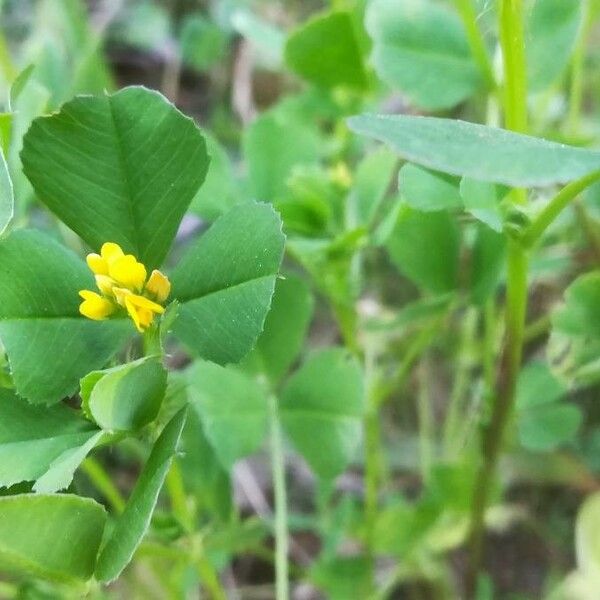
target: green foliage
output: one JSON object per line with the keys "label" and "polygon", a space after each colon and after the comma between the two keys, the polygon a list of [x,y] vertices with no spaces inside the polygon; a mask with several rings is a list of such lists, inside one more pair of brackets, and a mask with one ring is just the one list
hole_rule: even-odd
{"label": "green foliage", "polygon": [[92,576],[105,525],[106,515],[103,507],[92,500],[71,495],[34,495],[25,494],[0,498],[0,568],[18,572],[32,573],[40,577],[57,581],[84,581]]}
{"label": "green foliage", "polygon": [[223,465],[229,470],[238,459],[257,450],[266,435],[268,419],[268,408],[267,399],[261,387],[252,379],[230,367],[226,368],[206,362],[197,361],[189,371],[188,378],[190,385],[189,393],[192,405],[200,417],[207,437]]}
{"label": "green foliage", "polygon": [[93,371],[81,380],[81,393],[84,411],[103,429],[110,431],[134,431],[153,421],[157,416],[166,391],[167,381],[167,373],[158,357],[146,357],[102,371]]}
{"label": "green foliage", "polygon": [[179,112],[159,94],[140,87],[130,87],[111,95],[78,98],[64,105],[59,113],[35,120],[25,137],[22,158],[25,172],[40,199],[64,222],[97,252],[105,241],[117,242],[126,252],[132,253],[150,269],[160,266],[170,247],[182,217],[205,177],[209,161],[204,140],[195,124]]}
{"label": "green foliage", "polygon": [[265,113],[257,118],[244,132],[243,149],[247,161],[250,192],[255,199],[261,201],[274,201],[285,192],[287,179],[296,164],[316,164],[321,151],[318,136],[314,127],[297,119],[290,119],[279,113]]}
{"label": "green foliage", "polygon": [[516,401],[518,416],[518,429],[520,442],[527,448],[539,451],[550,450],[574,438],[582,422],[582,414],[578,407],[561,401],[566,392],[564,385],[552,375],[547,366],[542,363],[532,363],[523,369],[519,378]]}
{"label": "green foliage", "polygon": [[473,94],[481,85],[482,81],[477,67],[473,60],[463,28],[456,15],[443,5],[415,0],[399,3],[392,0],[377,0],[370,3],[367,11],[366,26],[373,41],[373,52],[372,59],[379,77],[392,87],[404,92],[417,106],[429,110],[439,110],[453,107]]}
{"label": "green foliage", "polygon": [[76,256],[40,232],[32,231],[17,231],[0,241],[0,287],[4,294],[4,301],[0,305],[0,335],[8,356],[17,392],[32,402],[50,404],[75,393],[80,379],[90,371],[102,367],[123,344],[130,331],[128,324],[119,320],[107,322],[94,322],[83,318],[78,312],[79,290],[94,286],[90,272]]}
{"label": "green foliage", "polygon": [[582,25],[582,0],[537,0],[533,5],[528,21],[527,44],[527,51],[528,83],[533,91],[542,90],[552,84],[566,69],[575,44],[577,35]]}
{"label": "green foliage", "polygon": [[408,205],[417,210],[429,212],[461,208],[463,203],[459,191],[459,180],[455,177],[449,176],[442,173],[438,173],[407,163],[399,172],[399,187],[402,197]]}
{"label": "green foliage", "polygon": [[313,313],[313,298],[307,286],[302,279],[294,276],[289,276],[277,281],[271,309],[265,321],[264,331],[258,340],[255,348],[247,358],[246,364],[252,369],[266,374],[274,386],[287,374],[303,347],[308,327]]}
{"label": "green foliage", "polygon": [[278,215],[266,204],[249,203],[236,207],[216,221],[208,231],[195,242],[178,264],[172,275],[173,295],[181,302],[173,329],[178,338],[197,356],[220,363],[238,362],[251,349],[262,329],[271,301],[276,277],[282,257],[284,240]]}
{"label": "green foliage", "polygon": [[445,211],[422,213],[405,205],[400,209],[394,229],[386,244],[387,249],[394,263],[400,271],[417,285],[425,290],[439,294],[454,290],[458,283],[460,244],[460,231],[449,213]]}
{"label": "green foliage", "polygon": [[156,442],[123,512],[117,520],[99,555],[94,575],[100,581],[109,582],[117,578],[130,561],[148,528],[161,489],[177,447],[186,418],[186,408],[179,411],[164,428]]}
{"label": "green foliage", "polygon": [[[44,480],[40,481],[47,473],[58,466],[73,451],[77,452],[96,439],[98,430],[75,411],[62,405],[48,408],[32,406],[9,390],[0,388],[0,486],[8,486],[25,481],[38,481],[34,487],[38,490],[43,487],[45,492],[53,492],[66,487],[70,484],[73,472],[79,463],[66,475],[68,480],[49,486],[49,476]],[[85,457],[86,451],[79,462]]]}
{"label": "green foliage", "polygon": [[291,70],[312,83],[326,88],[341,86],[357,89],[367,88],[368,80],[362,56],[360,41],[353,13],[340,11],[317,15],[292,33],[287,40],[285,48],[285,61]]}
{"label": "green foliage", "polygon": [[362,374],[357,363],[342,349],[332,348],[316,353],[290,378],[281,395],[280,411],[283,427],[294,445],[317,474],[326,479],[332,478],[341,473],[353,458],[361,436],[361,421],[365,408]]}
{"label": "green foliage", "polygon": [[0,235],[5,231],[13,216],[14,212],[14,195],[12,181],[4,155],[2,148],[0,146]]}
{"label": "green foliage", "polygon": [[398,115],[363,115],[350,118],[348,122],[354,132],[388,143],[401,157],[420,165],[454,175],[519,187],[541,186],[574,180],[600,168],[600,152],[573,147],[482,125],[447,119]]}

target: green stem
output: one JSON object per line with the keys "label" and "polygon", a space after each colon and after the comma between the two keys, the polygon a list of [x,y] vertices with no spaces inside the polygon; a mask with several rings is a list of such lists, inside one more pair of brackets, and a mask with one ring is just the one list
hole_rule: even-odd
{"label": "green stem", "polygon": [[484,530],[484,519],[495,474],[504,432],[513,408],[517,380],[521,364],[524,335],[525,318],[527,303],[527,283],[528,257],[522,246],[516,240],[509,240],[508,251],[507,299],[505,319],[505,339],[501,363],[497,381],[497,391],[492,408],[491,418],[483,432],[482,444],[483,460],[476,480],[472,504],[469,545],[471,562],[467,580],[467,597],[474,598],[481,558]]}
{"label": "green stem", "polygon": [[483,348],[483,370],[485,386],[485,392],[486,398],[491,398],[494,391],[494,383],[496,355],[496,301],[492,296],[486,303],[484,307],[484,325]]}
{"label": "green stem", "polygon": [[573,135],[577,133],[579,126],[581,106],[582,106],[584,78],[584,66],[587,42],[593,21],[593,12],[591,9],[589,0],[582,0],[581,5],[582,16],[580,29],[576,44],[573,53],[571,65],[571,72],[569,94],[569,108],[566,120],[566,131]]}
{"label": "green stem", "polygon": [[81,465],[81,469],[87,476],[95,487],[104,497],[109,503],[115,512],[118,514],[122,513],[125,507],[126,503],[121,494],[98,461],[91,457],[87,457]]}
{"label": "green stem", "polygon": [[500,41],[504,64],[503,99],[504,103],[505,123],[506,128],[515,131],[525,133],[527,129],[527,89],[526,82],[524,26],[523,11],[523,0],[501,0],[499,16],[500,20]]}
{"label": "green stem", "polygon": [[546,230],[566,207],[586,188],[595,182],[600,180],[600,170],[591,173],[567,185],[559,191],[536,217],[525,231],[521,239],[525,247],[530,248],[538,241]]}
{"label": "green stem", "polygon": [[212,600],[227,600],[227,595],[221,584],[217,573],[212,564],[208,559],[203,551],[200,551],[196,557],[195,565],[198,575],[204,586],[209,593]]}
{"label": "green stem", "polygon": [[454,0],[455,5],[461,17],[467,36],[470,48],[474,58],[478,65],[488,87],[493,89],[496,84],[492,64],[482,35],[477,23],[477,16],[474,5],[472,0]]}
{"label": "green stem", "polygon": [[[507,253],[507,283],[505,317],[505,337],[490,421],[483,431],[482,440],[482,460],[475,483],[471,508],[469,543],[470,562],[466,578],[466,598],[475,598],[480,566],[485,526],[484,520],[489,501],[505,430],[513,408],[517,380],[522,358],[524,329],[528,295],[527,284],[528,258],[526,250],[519,241],[509,239]],[[499,28],[504,70],[504,108],[505,126],[514,131],[527,133],[527,90],[524,33],[523,0],[500,0],[499,15]],[[527,201],[526,190],[513,190],[512,201],[516,204],[523,204]]]}
{"label": "green stem", "polygon": [[276,600],[289,600],[289,566],[288,562],[289,546],[289,541],[287,525],[287,498],[285,473],[283,438],[279,418],[277,399],[272,395],[270,399],[271,409],[271,453],[275,511],[275,536],[276,552],[275,559],[276,581]]}

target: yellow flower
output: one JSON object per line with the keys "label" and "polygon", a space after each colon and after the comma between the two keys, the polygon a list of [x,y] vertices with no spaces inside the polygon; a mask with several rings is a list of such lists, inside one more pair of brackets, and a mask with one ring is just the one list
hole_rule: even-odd
{"label": "yellow flower", "polygon": [[136,260],[134,256],[130,255],[124,255],[109,263],[109,276],[121,286],[130,289],[141,291],[146,280],[146,269],[144,265]]}
{"label": "yellow flower", "polygon": [[154,269],[152,272],[146,284],[146,291],[155,298],[158,302],[163,303],[169,297],[171,286],[169,279],[162,273],[158,270]]}
{"label": "yellow flower", "polygon": [[119,311],[128,313],[138,331],[142,332],[152,324],[155,316],[164,313],[164,307],[160,305],[165,302],[169,295],[171,286],[168,278],[158,270],[153,271],[146,282],[147,272],[145,266],[132,255],[126,255],[117,243],[108,242],[103,245],[99,254],[91,253],[86,258],[87,264],[95,276],[96,284],[102,295],[85,289],[79,293],[84,300],[80,307],[80,312],[86,317],[97,320],[105,319]]}
{"label": "yellow flower", "polygon": [[84,301],[81,304],[79,308],[80,313],[86,317],[93,320],[103,320],[115,312],[116,308],[113,302],[95,292],[88,290],[83,290],[78,293]]}
{"label": "yellow flower", "polygon": [[142,296],[134,294],[125,295],[125,306],[128,313],[132,319],[138,331],[143,332],[153,321],[155,314],[163,314],[165,309],[160,305],[149,300]]}

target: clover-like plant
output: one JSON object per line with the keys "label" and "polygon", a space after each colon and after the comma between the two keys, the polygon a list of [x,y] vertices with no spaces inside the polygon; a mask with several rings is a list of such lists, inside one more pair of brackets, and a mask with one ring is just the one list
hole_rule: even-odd
{"label": "clover-like plant", "polygon": [[[250,202],[235,206],[190,245],[171,270],[163,266],[184,215],[206,176],[210,161],[200,129],[159,94],[140,87],[129,87],[111,95],[78,97],[64,105],[58,113],[36,119],[24,139],[21,162],[39,200],[82,241],[63,228],[64,238],[77,252],[54,239],[55,235],[32,230],[16,230],[0,241],[0,335],[7,355],[15,392],[3,389],[0,401],[0,487],[33,480],[37,494],[0,499],[0,555],[29,571],[55,580],[86,580],[93,574],[101,581],[113,580],[128,563],[145,532],[185,420],[185,406],[161,408],[167,385],[167,372],[163,362],[164,342],[171,330],[192,355],[221,364],[239,361],[253,346],[262,329],[270,305],[283,250],[280,218],[269,205]],[[152,439],[163,428],[124,511],[98,555],[106,513],[91,501],[69,496],[44,495],[69,487],[75,469],[94,447],[137,432],[144,427]],[[62,528],[80,532],[62,557],[51,552],[55,534]],[[79,411],[58,403],[79,392],[83,402]],[[44,534],[32,543],[38,517],[48,523]],[[119,361],[128,342],[130,362]],[[14,537],[13,527],[20,527],[24,535]],[[133,361],[131,353],[141,347],[141,354]],[[88,247],[87,264],[79,257]],[[132,343],[141,332],[144,344]]]}

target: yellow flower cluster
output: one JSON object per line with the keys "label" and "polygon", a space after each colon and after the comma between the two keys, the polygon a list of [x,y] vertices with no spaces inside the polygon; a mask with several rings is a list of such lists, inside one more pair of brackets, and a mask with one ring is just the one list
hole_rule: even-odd
{"label": "yellow flower cluster", "polygon": [[100,254],[91,253],[87,257],[87,264],[95,276],[96,284],[101,293],[83,289],[79,294],[83,300],[79,308],[81,315],[94,320],[104,320],[124,308],[133,321],[138,331],[142,332],[152,324],[155,315],[165,313],[163,305],[170,293],[170,283],[167,277],[158,270],[153,270],[148,279],[145,266],[132,255],[126,255],[118,244],[109,242],[103,244]]}

